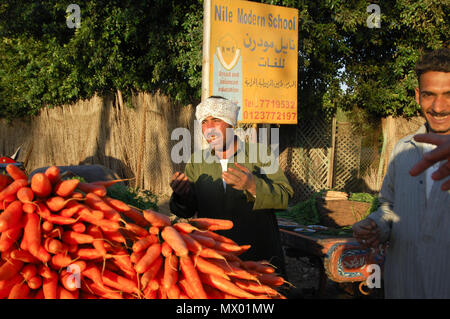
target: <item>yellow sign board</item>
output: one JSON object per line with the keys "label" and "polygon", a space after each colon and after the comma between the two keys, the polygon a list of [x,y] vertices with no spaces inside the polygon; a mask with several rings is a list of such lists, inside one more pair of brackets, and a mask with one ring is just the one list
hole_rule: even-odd
{"label": "yellow sign board", "polygon": [[238,119],[240,123],[264,123],[297,124],[297,73],[298,51],[298,10],[296,9],[239,0],[211,0],[209,16],[210,21],[209,56],[209,95],[222,96],[228,98],[240,106],[240,110]]}

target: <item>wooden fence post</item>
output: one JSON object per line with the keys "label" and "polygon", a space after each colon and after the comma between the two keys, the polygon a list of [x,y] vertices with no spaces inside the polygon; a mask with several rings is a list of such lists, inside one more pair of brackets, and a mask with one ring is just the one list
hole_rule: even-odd
{"label": "wooden fence post", "polygon": [[332,189],[334,185],[333,181],[334,175],[334,158],[335,154],[336,134],[336,117],[334,116],[332,120],[332,125],[331,144],[331,148],[329,149],[328,162],[329,162],[328,166],[327,187],[330,189]]}

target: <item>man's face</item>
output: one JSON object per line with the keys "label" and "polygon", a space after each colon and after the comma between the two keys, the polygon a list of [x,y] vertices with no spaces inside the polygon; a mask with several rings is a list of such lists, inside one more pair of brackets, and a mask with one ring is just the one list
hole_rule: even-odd
{"label": "man's face", "polygon": [[441,72],[429,71],[420,75],[419,86],[415,91],[416,95],[416,101],[421,107],[424,116],[432,132],[439,134],[446,135],[450,134],[450,72]]}
{"label": "man's face", "polygon": [[[226,135],[227,129],[232,130],[232,126],[220,119],[209,116],[203,120],[201,124],[202,126],[202,132],[204,136],[209,144],[213,149],[222,150],[226,148],[226,141],[227,143]],[[230,141],[232,140],[231,136],[227,137]]]}

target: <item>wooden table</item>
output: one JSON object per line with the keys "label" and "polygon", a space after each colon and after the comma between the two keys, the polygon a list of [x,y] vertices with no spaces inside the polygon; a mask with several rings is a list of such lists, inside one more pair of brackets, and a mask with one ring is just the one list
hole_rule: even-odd
{"label": "wooden table", "polygon": [[280,229],[280,233],[282,245],[287,247],[286,254],[291,257],[301,257],[305,256],[310,258],[320,266],[320,273],[319,292],[323,293],[325,289],[327,276],[331,280],[338,283],[351,282],[356,282],[365,283],[367,278],[372,272],[369,265],[377,264],[380,268],[382,273],[384,261],[384,245],[377,249],[362,247],[353,237],[327,235],[318,233],[310,233],[306,234],[284,229]]}

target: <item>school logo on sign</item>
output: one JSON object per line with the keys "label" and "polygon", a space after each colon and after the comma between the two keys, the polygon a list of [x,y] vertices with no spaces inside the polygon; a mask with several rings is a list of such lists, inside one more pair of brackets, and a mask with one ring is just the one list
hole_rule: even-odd
{"label": "school logo on sign", "polygon": [[218,46],[216,49],[217,56],[219,61],[226,70],[232,70],[237,63],[239,59],[241,50],[237,47],[237,43],[230,35],[226,35],[226,36],[219,40]]}

